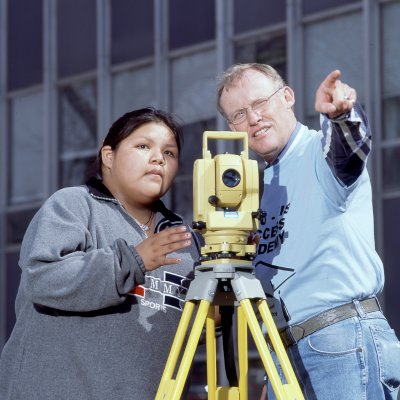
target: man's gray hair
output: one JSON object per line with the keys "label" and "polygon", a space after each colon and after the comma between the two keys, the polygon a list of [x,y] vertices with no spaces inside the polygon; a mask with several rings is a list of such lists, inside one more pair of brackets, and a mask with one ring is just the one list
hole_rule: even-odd
{"label": "man's gray hair", "polygon": [[217,109],[225,119],[226,117],[222,109],[220,104],[220,100],[222,93],[225,88],[229,88],[233,86],[243,75],[247,70],[251,69],[259,72],[263,74],[277,84],[276,86],[284,86],[287,84],[285,82],[278,72],[272,67],[270,65],[258,63],[247,63],[243,64],[239,63],[233,65],[230,67],[218,77],[217,90]]}

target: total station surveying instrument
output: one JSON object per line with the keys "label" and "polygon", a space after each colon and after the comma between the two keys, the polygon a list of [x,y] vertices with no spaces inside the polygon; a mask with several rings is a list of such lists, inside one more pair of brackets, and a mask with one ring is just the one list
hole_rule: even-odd
{"label": "total station surveying instrument", "polygon": [[[248,140],[246,132],[205,131],[203,135],[203,159],[196,160],[194,165],[193,180],[194,218],[193,227],[203,235],[205,244],[201,249],[201,257],[195,268],[195,277],[189,287],[184,308],[156,396],[156,400],[180,400],[204,325],[206,328],[207,385],[209,400],[248,400],[248,395],[248,338],[247,334],[249,327],[255,344],[277,398],[288,400],[305,400],[270,312],[261,284],[255,276],[252,261],[255,255],[256,246],[248,243],[249,234],[257,230],[257,220],[264,214],[259,209],[259,182],[257,161],[248,159]],[[237,385],[226,387],[217,386],[217,372],[215,322],[215,307],[235,306],[237,311],[238,373]],[[209,139],[242,140],[243,148],[240,154],[218,154],[213,159],[207,145]],[[276,353],[287,383],[282,383],[253,308],[252,302],[256,305],[267,330],[270,343]],[[187,332],[195,306],[199,306],[189,336]],[[186,339],[186,345],[182,357],[180,352]],[[181,362],[177,370],[178,358]]]}

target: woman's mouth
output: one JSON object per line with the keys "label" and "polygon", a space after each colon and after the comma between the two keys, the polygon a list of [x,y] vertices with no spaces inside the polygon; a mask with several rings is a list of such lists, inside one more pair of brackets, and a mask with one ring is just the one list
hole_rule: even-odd
{"label": "woman's mouth", "polygon": [[162,171],[159,169],[154,169],[152,170],[151,170],[146,174],[150,175],[154,175],[162,177],[163,175]]}

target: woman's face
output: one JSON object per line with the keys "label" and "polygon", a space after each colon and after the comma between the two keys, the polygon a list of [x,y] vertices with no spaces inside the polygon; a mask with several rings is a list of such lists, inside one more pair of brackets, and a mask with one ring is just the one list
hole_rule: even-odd
{"label": "woman's face", "polygon": [[114,196],[124,204],[141,205],[146,205],[150,204],[164,195],[170,187],[178,171],[178,160],[179,152],[175,136],[168,127],[161,123],[151,122],[143,125],[136,129],[113,150],[108,146],[104,146],[102,150],[103,174],[103,181]]}

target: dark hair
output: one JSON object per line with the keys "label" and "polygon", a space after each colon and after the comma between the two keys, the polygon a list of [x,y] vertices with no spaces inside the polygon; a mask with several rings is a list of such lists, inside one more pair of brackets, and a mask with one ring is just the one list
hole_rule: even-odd
{"label": "dark hair", "polygon": [[147,123],[155,122],[163,124],[171,130],[175,138],[179,152],[180,153],[183,142],[182,128],[181,127],[172,115],[164,111],[156,109],[152,107],[148,107],[129,112],[123,115],[112,124],[102,144],[94,164],[92,176],[95,175],[102,177],[102,166],[101,149],[105,146],[110,146],[113,150],[117,148],[118,144],[125,139],[137,129]]}

